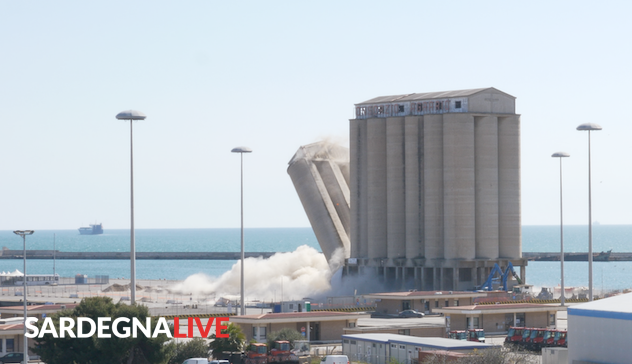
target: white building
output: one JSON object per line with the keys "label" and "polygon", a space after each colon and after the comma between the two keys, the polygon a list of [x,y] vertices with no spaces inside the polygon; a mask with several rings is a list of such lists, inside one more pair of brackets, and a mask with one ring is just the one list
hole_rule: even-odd
{"label": "white building", "polygon": [[628,364],[632,362],[632,293],[625,294],[577,305],[568,308],[568,364],[608,363],[613,364]]}
{"label": "white building", "polygon": [[483,350],[494,346],[490,344],[436,337],[417,337],[405,335],[391,334],[371,333],[369,334],[359,334],[343,335],[343,354],[348,356],[350,362],[362,362],[372,364],[384,364],[389,363],[393,360],[400,363],[407,364],[411,364],[413,360],[417,360],[419,356],[419,351],[447,351],[465,353],[471,353],[475,350]]}

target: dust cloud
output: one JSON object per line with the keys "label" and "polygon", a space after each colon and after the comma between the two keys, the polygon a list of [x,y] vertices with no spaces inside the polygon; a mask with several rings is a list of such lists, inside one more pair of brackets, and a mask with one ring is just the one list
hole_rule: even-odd
{"label": "dust cloud", "polygon": [[[331,260],[332,267],[327,262],[323,254],[318,252],[313,248],[305,245],[298,247],[294,252],[277,253],[269,258],[248,258],[244,260],[246,301],[260,300],[269,302],[274,301],[299,299],[319,295],[331,290],[330,280],[335,269],[339,268],[344,261],[344,252],[337,252],[333,255],[339,258]],[[170,291],[183,294],[206,295],[214,294],[218,297],[236,297],[240,295],[241,263],[237,262],[230,270],[219,277],[213,277],[200,273],[189,276],[183,282],[173,286]]]}

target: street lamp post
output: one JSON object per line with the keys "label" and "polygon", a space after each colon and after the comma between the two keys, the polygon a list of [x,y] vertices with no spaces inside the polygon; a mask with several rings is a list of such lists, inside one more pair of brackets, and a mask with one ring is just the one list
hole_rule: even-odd
{"label": "street lamp post", "polygon": [[115,117],[119,120],[130,120],[130,183],[131,191],[130,195],[131,201],[130,209],[131,213],[130,254],[131,266],[131,279],[130,286],[131,296],[130,298],[131,304],[135,304],[136,300],[136,273],[135,260],[136,256],[135,245],[134,211],[134,189],[133,166],[133,120],[143,120],[147,117],[144,113],[133,110],[129,110],[118,113]]}
{"label": "street lamp post", "polygon": [[28,357],[28,342],[26,325],[27,311],[27,287],[26,264],[26,246],[25,239],[26,235],[31,235],[35,232],[32,230],[15,230],[14,234],[22,236],[23,240],[23,262],[24,266],[23,279],[23,300],[24,316],[23,351],[24,354],[23,363],[27,364],[29,360]]}
{"label": "street lamp post", "polygon": [[243,211],[243,153],[251,153],[252,151],[250,148],[241,146],[243,147],[237,147],[232,149],[231,152],[236,153],[240,153],[241,163],[241,301],[240,308],[241,306],[240,314],[245,316],[245,301],[244,266],[244,234]]}
{"label": "street lamp post", "polygon": [[563,206],[562,201],[563,201],[562,178],[562,158],[566,157],[570,157],[570,154],[563,152],[557,152],[551,156],[555,158],[559,158],[560,162],[560,247],[561,253],[560,257],[561,267],[561,297],[560,295],[561,306],[565,306],[565,300],[564,271],[564,255],[563,232]]}
{"label": "street lamp post", "polygon": [[589,268],[588,272],[589,276],[589,301],[593,301],[593,277],[592,268],[593,262],[592,239],[592,221],[591,188],[591,153],[590,132],[595,131],[602,130],[602,127],[600,125],[593,123],[586,123],[579,125],[576,129],[579,131],[588,131],[588,211],[588,226],[589,230],[588,263]]}

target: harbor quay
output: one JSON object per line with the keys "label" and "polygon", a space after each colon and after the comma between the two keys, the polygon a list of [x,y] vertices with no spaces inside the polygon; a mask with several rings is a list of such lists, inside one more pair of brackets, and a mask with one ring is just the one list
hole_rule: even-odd
{"label": "harbor quay", "polygon": [[[130,252],[65,252],[57,250],[27,250],[26,255],[27,259],[40,259],[47,260],[51,259],[74,260],[78,259],[93,260],[130,260]],[[241,256],[241,252],[136,252],[136,260],[238,260]],[[608,252],[593,253],[593,259],[596,261],[632,261],[632,252],[618,252],[606,251]],[[560,261],[560,252],[523,252],[522,256],[529,261]],[[0,251],[0,259],[22,259],[24,254],[22,250],[11,250],[5,249]],[[588,261],[588,257],[587,253],[567,253],[565,255],[565,261]],[[279,252],[244,252],[245,258],[268,258]]]}
{"label": "harbor quay", "polygon": [[[241,252],[136,252],[136,259],[141,260],[145,259],[150,260],[158,260],[162,259],[169,260],[237,260],[241,258]],[[26,259],[84,259],[105,260],[110,259],[130,260],[130,252],[65,252],[57,250],[26,250]],[[4,249],[0,251],[0,259],[22,259],[24,255],[23,250],[14,250]],[[278,252],[245,252],[245,258],[268,258]]]}

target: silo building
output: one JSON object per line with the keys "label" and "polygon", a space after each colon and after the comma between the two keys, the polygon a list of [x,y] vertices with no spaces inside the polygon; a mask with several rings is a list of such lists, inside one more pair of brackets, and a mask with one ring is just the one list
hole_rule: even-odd
{"label": "silo building", "polygon": [[355,119],[350,120],[350,173],[349,182],[350,204],[350,250],[345,269],[346,274],[373,272],[397,287],[427,290],[457,290],[470,289],[484,282],[496,262],[504,272],[509,263],[519,267],[524,281],[526,260],[522,259],[521,240],[520,175],[520,116],[515,113],[515,97],[494,88],[483,88],[457,91],[421,93],[378,97],[355,105]]}
{"label": "silo building", "polygon": [[349,236],[350,230],[349,154],[349,149],[341,146],[327,142],[318,142],[300,147],[290,161],[287,171],[291,178],[321,248],[330,266],[339,267],[343,265],[346,258],[349,258],[350,246]]}

